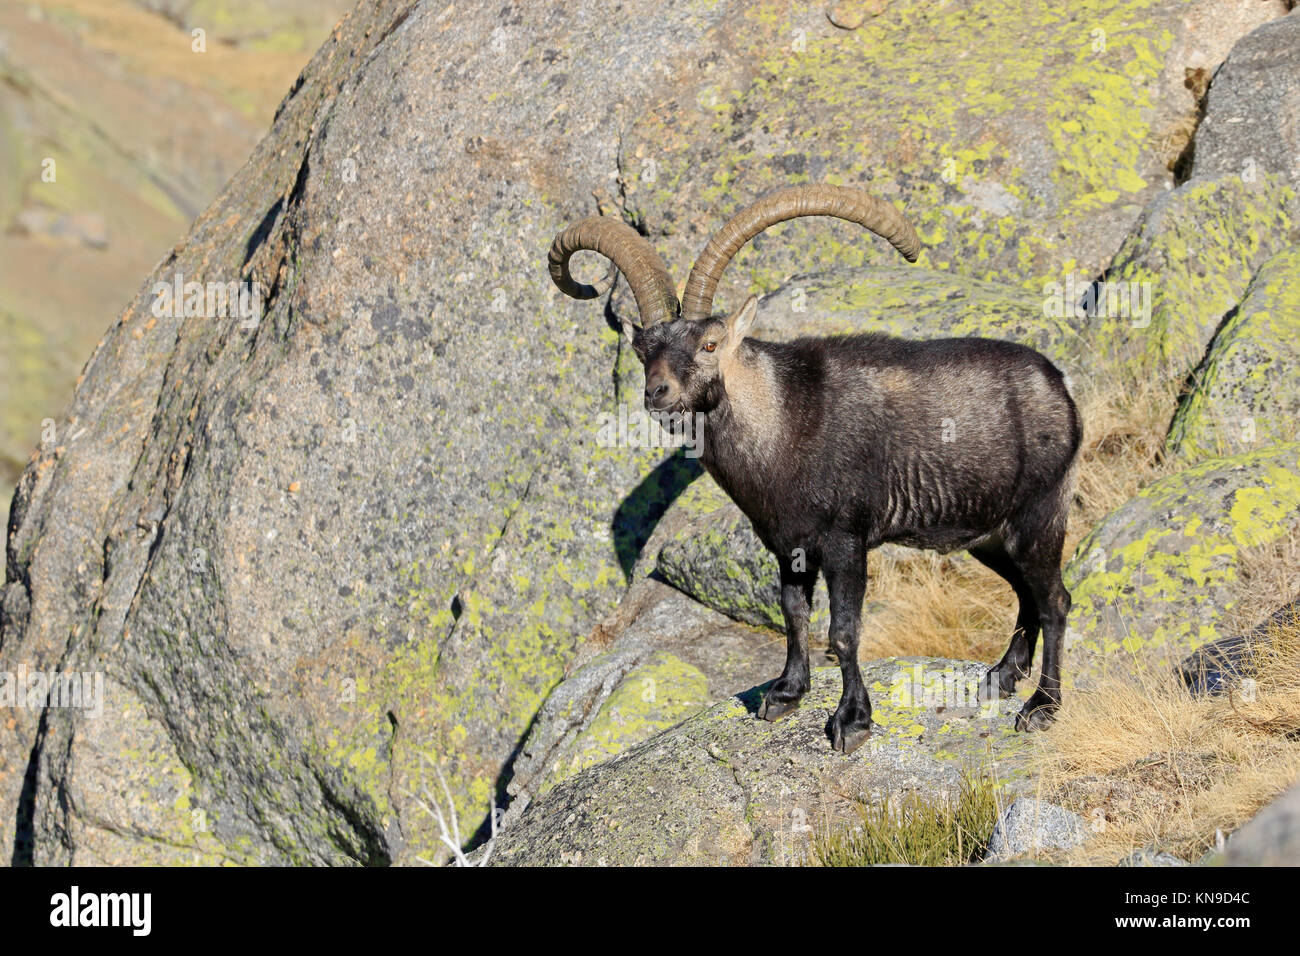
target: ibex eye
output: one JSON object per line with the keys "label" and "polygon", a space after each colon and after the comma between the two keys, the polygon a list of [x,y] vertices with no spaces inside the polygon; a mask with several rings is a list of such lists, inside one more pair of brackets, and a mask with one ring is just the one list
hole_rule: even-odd
{"label": "ibex eye", "polygon": [[710,341],[705,343],[703,347],[704,351],[711,353],[715,351],[717,344],[715,341]]}

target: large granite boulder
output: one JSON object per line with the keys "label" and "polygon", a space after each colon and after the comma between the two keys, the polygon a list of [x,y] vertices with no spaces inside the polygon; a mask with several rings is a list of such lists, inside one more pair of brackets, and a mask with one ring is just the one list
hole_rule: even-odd
{"label": "large granite boulder", "polygon": [[1230,635],[1223,628],[1225,614],[1234,607],[1240,550],[1274,541],[1290,531],[1300,510],[1300,443],[1290,443],[1224,459],[1212,459],[1157,481],[1103,519],[1078,546],[1063,575],[1074,601],[1067,628],[1067,679],[1086,679],[1108,665],[1131,669],[1136,661],[1159,662],[1172,668],[1199,645]]}
{"label": "large granite boulder", "polygon": [[[436,827],[408,796],[426,759],[443,764],[464,820],[483,820],[509,757],[580,640],[621,595],[638,529],[660,509],[661,450],[602,447],[597,413],[614,412],[623,351],[595,305],[563,301],[547,282],[543,253],[556,230],[591,207],[590,190],[617,175],[617,103],[642,100],[662,79],[658,63],[706,47],[728,8],[555,7],[533,24],[516,12],[388,2],[355,10],[315,57],[246,167],[157,271],[91,359],[60,435],[23,474],[11,519],[0,670],[104,672],[104,720],[57,708],[21,709],[0,728],[0,853],[21,863],[192,859],[199,838],[176,837],[200,823],[217,860],[388,863],[436,853]],[[154,283],[259,283],[260,308],[234,316],[168,308]],[[562,100],[597,105],[574,116],[555,111]],[[123,714],[142,726],[122,737]]]}
{"label": "large granite boulder", "polygon": [[1216,335],[1172,422],[1166,444],[1168,450],[1186,462],[1221,457],[1300,438],[1300,250],[1292,248],[1268,260],[1255,275],[1241,303]]}
{"label": "large granite boulder", "polygon": [[[643,225],[679,275],[723,217],[768,186],[811,178],[867,184],[917,217],[933,268],[1040,288],[1043,274],[1101,265],[1146,201],[1173,178],[1155,144],[1196,112],[1178,62],[1210,1],[1108,0],[1071,16],[998,0],[960,0],[943,8],[898,3],[858,31],[842,32],[816,11],[763,0],[469,6],[384,0],[355,9],[310,63],[248,163],[150,278],[90,359],[65,418],[22,475],[10,517],[0,639],[0,671],[101,675],[100,715],[35,702],[0,725],[0,853],[17,863],[138,862],[394,863],[437,854],[436,827],[411,797],[429,760],[444,766],[461,816],[472,827],[499,798],[523,734],[593,628],[619,600],[652,527],[685,481],[678,457],[601,441],[601,419],[639,392],[639,376],[598,304],[565,301],[545,279],[544,249],[562,225],[599,209]],[[722,291],[772,287],[799,270],[871,264],[882,245],[841,224],[799,223],[741,256]],[[212,297],[234,282],[252,293],[235,315]]]}
{"label": "large granite boulder", "polygon": [[823,728],[841,693],[839,668],[814,668],[812,688],[799,710],[773,724],[754,716],[766,684],[730,698],[608,760],[580,771],[531,804],[498,838],[491,860],[493,865],[623,864],[720,865],[793,864],[809,861],[813,833],[826,828],[854,826],[856,806],[918,790],[928,793],[955,792],[965,771],[991,772],[1010,796],[1030,785],[1024,769],[1031,738],[1013,730],[1018,699],[980,704],[976,685],[986,665],[938,659],[902,658],[863,664],[876,725],[870,742],[848,758],[831,750]]}

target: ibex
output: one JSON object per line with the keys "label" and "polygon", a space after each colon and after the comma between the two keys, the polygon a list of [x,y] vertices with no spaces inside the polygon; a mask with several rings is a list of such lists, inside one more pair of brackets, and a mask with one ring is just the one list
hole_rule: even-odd
{"label": "ibex", "polygon": [[[857,660],[868,551],[886,541],[944,552],[965,549],[1012,585],[1020,608],[1009,648],[980,681],[981,698],[1007,697],[1029,672],[1040,630],[1045,637],[1040,682],[1015,719],[1018,730],[1048,726],[1061,702],[1060,670],[1065,622],[1071,601],[1060,574],[1070,483],[1081,434],[1080,418],[1060,372],[1043,354],[1018,344],[975,337],[912,341],[871,333],[773,343],[747,337],[758,307],[754,296],[728,316],[712,316],[711,306],[722,271],[747,241],[776,223],[803,216],[828,216],[855,222],[887,240],[911,262],[921,250],[916,232],[893,206],[853,188],[809,184],[776,190],[737,214],[714,234],[690,271],[680,306],[666,266],[647,239],[621,221],[595,215],[562,230],[549,249],[549,273],[562,292],[582,300],[603,294],[621,270],[635,298],[643,326],[623,320],[623,331],[644,367],[646,411],[703,415],[701,462],[751,521],[759,538],[777,557],[788,650],[784,669],[767,690],[758,715],[771,722],[795,709],[809,688],[808,621],[816,576],[825,575],[830,601],[829,642],[842,670],[842,696],[825,729],[834,749],[849,755],[870,736],[871,708]],[[575,281],[569,259],[579,250],[593,250],[613,262],[607,277],[595,286]]]}

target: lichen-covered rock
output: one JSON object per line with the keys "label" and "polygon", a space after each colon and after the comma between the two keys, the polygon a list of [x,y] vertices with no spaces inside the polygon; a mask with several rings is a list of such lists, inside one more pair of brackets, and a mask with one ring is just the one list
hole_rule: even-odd
{"label": "lichen-covered rock", "polygon": [[1205,115],[1195,136],[1193,174],[1271,172],[1287,178],[1293,186],[1300,187],[1300,15],[1295,13],[1260,26],[1239,41],[1214,77],[1206,99]]}
{"label": "lichen-covered rock", "polygon": [[[1223,318],[1242,300],[1257,270],[1270,258],[1293,244],[1293,220],[1286,207],[1296,194],[1281,178],[1262,173],[1248,181],[1233,173],[1193,179],[1152,202],[1116,254],[1106,274],[1106,303],[1091,325],[1095,347],[1119,362],[1181,378],[1197,367]],[[1125,309],[1121,293],[1128,293],[1130,305]],[[1135,293],[1140,306],[1131,305]]]}
{"label": "lichen-covered rock", "polygon": [[1044,296],[1016,286],[973,279],[960,274],[891,264],[795,276],[760,301],[752,334],[757,338],[784,341],[804,335],[829,335],[864,332],[878,332],[916,339],[958,336],[979,336],[1014,341],[1038,349],[1065,371],[1077,373],[1088,367],[1094,351],[1084,345],[1079,332],[1084,320],[1044,308]]}
{"label": "lichen-covered rock", "polygon": [[[77,863],[93,828],[97,862],[152,860],[181,823],[154,813],[166,779],[187,770],[189,814],[199,810],[221,856],[277,863],[399,862],[438,853],[436,826],[410,797],[426,759],[442,763],[468,831],[484,818],[503,768],[584,635],[621,597],[639,540],[676,491],[662,451],[600,446],[596,413],[616,410],[627,354],[594,305],[562,299],[546,279],[545,249],[560,227],[594,210],[590,192],[617,179],[620,104],[652,100],[667,61],[699,59],[734,11],[726,4],[552,6],[535,18],[509,6],[460,10],[389,0],[355,9],[314,58],[250,161],[147,283],[92,357],[58,432],[69,439],[43,451],[22,476],[11,520],[0,668],[107,670],[105,713],[136,713],[153,725],[159,771],[139,769],[108,726],[65,709],[22,710],[0,724],[0,858],[39,863]],[[262,293],[258,315],[196,315],[165,307],[153,284],[257,282]],[[111,795],[85,820],[90,793]],[[204,851],[200,842],[180,840],[180,854]]]}
{"label": "lichen-covered rock", "polygon": [[1170,428],[1165,448],[1185,461],[1195,461],[1234,454],[1300,438],[1300,249],[1291,249],[1270,259],[1260,268],[1235,313],[1217,334],[1195,378],[1194,387],[1181,403]]}
{"label": "lichen-covered rock", "polygon": [[[921,264],[981,279],[999,278],[1038,293],[1046,279],[1077,271],[1093,276],[1102,269],[1144,205],[1173,181],[1172,166],[1190,138],[1197,113],[1195,96],[1184,84],[1187,68],[1213,69],[1243,33],[1283,11],[1281,3],[1250,0],[1077,0],[1064,17],[1056,6],[1011,0],[951,0],[947,3],[893,3],[848,32],[826,18],[825,7],[767,0],[737,9],[707,57],[690,65],[680,85],[661,99],[630,108],[620,159],[627,202],[676,261],[689,261],[724,217],[767,189],[792,182],[821,180],[864,185],[907,210],[924,242]],[[767,241],[741,254],[721,282],[719,304],[737,306],[745,292],[773,289],[789,275],[813,269],[895,262],[894,252],[848,225],[805,221],[786,224]]]}
{"label": "lichen-covered rock", "polygon": [[[565,301],[546,280],[544,250],[562,225],[599,209],[646,225],[679,276],[720,220],[765,187],[811,178],[864,183],[916,213],[932,266],[1039,287],[1042,272],[1099,266],[1144,201],[1171,177],[1153,144],[1195,109],[1181,74],[1193,13],[1224,1],[1086,0],[1063,16],[1013,0],[960,0],[947,6],[896,4],[852,34],[774,0],[448,5],[381,0],[354,9],[313,59],[248,163],[145,285],[91,357],[58,435],[24,471],[12,511],[0,643],[0,667],[106,671],[104,712],[145,715],[150,758],[115,787],[134,755],[112,728],[67,709],[20,710],[0,728],[0,856],[22,863],[129,862],[157,858],[156,843],[177,841],[177,854],[276,863],[395,863],[437,853],[436,826],[410,797],[426,758],[443,763],[467,830],[483,818],[519,741],[591,628],[619,600],[647,533],[683,483],[675,456],[600,445],[596,416],[639,392],[626,349],[593,304]],[[725,288],[769,288],[807,268],[866,264],[883,252],[850,226],[798,223],[738,260]],[[264,294],[255,319],[165,309],[154,283],[254,281]]]}
{"label": "lichen-covered rock", "polygon": [[1300,508],[1300,443],[1291,443],[1229,458],[1211,460],[1158,480],[1105,518],[1079,545],[1064,574],[1074,602],[1067,629],[1067,680],[1086,676],[1109,663],[1129,667],[1136,658],[1165,660],[1171,668],[1195,647],[1227,635],[1221,631],[1220,619],[1233,607],[1239,550],[1273,541],[1289,531]]}
{"label": "lichen-covered rock", "polygon": [[581,769],[614,756],[721,699],[777,676],[784,662],[784,643],[769,633],[738,624],[662,583],[647,581],[629,594],[624,603],[637,603],[633,620],[613,636],[608,648],[589,656],[548,696],[515,761],[509,786],[511,816],[525,808],[530,800]]}
{"label": "lichen-covered rock", "polygon": [[588,766],[601,762],[678,723],[712,703],[707,678],[701,670],[671,654],[659,652],[629,671],[603,702],[591,722],[576,736],[566,760],[559,767],[554,777],[555,783]]}
{"label": "lichen-covered rock", "polygon": [[727,700],[607,761],[578,772],[532,804],[498,838],[492,864],[792,864],[808,860],[811,835],[817,828],[853,825],[856,801],[878,801],[909,790],[956,791],[963,768],[990,768],[1012,796],[1026,784],[1022,766],[1030,738],[1013,730],[1018,700],[979,704],[976,685],[985,665],[935,659],[891,659],[863,665],[877,726],[869,743],[849,758],[831,751],[823,727],[841,694],[838,668],[815,668],[812,689],[799,710],[775,724],[755,718],[763,686]]}
{"label": "lichen-covered rock", "polygon": [[1228,839],[1222,863],[1231,866],[1300,866],[1300,782],[1293,784]]}
{"label": "lichen-covered rock", "polygon": [[762,627],[783,628],[777,560],[756,536],[750,521],[707,474],[694,482],[674,503],[673,509],[688,515],[680,530],[659,549],[655,575],[705,605],[739,621]]}
{"label": "lichen-covered rock", "polygon": [[1087,840],[1088,832],[1085,821],[1077,814],[1051,803],[1030,797],[1020,797],[1011,803],[1002,813],[993,829],[985,856],[985,862],[1004,862],[1019,856],[1038,853],[1045,850],[1067,850],[1079,845]]}

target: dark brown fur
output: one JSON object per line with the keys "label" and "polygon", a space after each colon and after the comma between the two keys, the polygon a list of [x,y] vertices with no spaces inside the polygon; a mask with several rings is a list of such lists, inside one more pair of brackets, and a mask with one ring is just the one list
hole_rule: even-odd
{"label": "dark brown fur", "polygon": [[985,695],[1006,696],[1029,671],[1040,629],[1045,637],[1041,682],[1017,718],[1019,728],[1046,726],[1060,704],[1060,661],[1069,596],[1059,575],[1070,479],[1081,436],[1080,418],[1059,371],[1040,352],[1008,342],[974,338],[910,341],[872,334],[771,343],[745,338],[756,308],[753,299],[728,319],[677,320],[642,329],[626,327],[647,374],[646,408],[704,414],[702,463],[752,521],[755,531],[779,561],[788,650],[785,669],[768,690],[760,716],[773,720],[797,706],[809,685],[807,630],[812,591],[818,572],[826,576],[831,604],[830,642],[840,661],[844,693],[826,728],[835,748],[850,753],[869,735],[871,709],[856,658],[868,550],[886,542],[945,551],[964,549],[1009,581],[1021,604],[1014,634],[1004,658],[987,673],[981,689]]}

